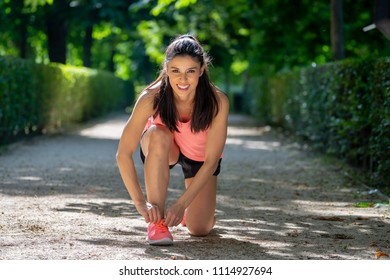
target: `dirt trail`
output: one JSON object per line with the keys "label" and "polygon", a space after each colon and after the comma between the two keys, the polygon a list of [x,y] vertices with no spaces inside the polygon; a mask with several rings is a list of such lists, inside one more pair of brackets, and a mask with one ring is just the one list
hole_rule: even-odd
{"label": "dirt trail", "polygon": [[[212,234],[204,239],[189,236],[185,227],[172,228],[175,240],[174,247],[149,247],[145,242],[146,225],[132,205],[118,172],[115,160],[115,154],[119,137],[128,115],[115,114],[87,124],[71,132],[60,135],[39,137],[12,145],[0,155],[0,260],[60,259],[242,259],[375,259],[377,250],[390,254],[390,207],[354,208],[356,202],[368,200],[380,201],[380,197],[368,197],[362,194],[366,189],[346,176],[340,165],[328,162],[268,129],[254,127],[251,121],[241,116],[231,116],[228,136],[219,184],[217,202],[217,224]],[[183,192],[183,182],[180,167],[175,167],[172,172],[168,203]],[[142,164],[136,156],[136,167],[142,180]]]}

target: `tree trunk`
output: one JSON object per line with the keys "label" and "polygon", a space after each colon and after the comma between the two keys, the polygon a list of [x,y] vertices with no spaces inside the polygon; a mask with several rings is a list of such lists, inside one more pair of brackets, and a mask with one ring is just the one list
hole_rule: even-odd
{"label": "tree trunk", "polygon": [[19,46],[19,56],[22,58],[27,58],[27,40],[28,36],[27,25],[27,19],[26,15],[22,14],[21,17],[21,23],[19,27],[19,33],[20,37]]}
{"label": "tree trunk", "polygon": [[344,25],[343,18],[343,0],[331,0],[331,43],[333,59],[336,60],[340,60],[345,58],[344,41],[344,34],[343,29]]}
{"label": "tree trunk", "polygon": [[143,68],[143,70],[145,82],[147,84],[151,83],[153,78],[152,75],[151,68],[152,70],[152,65],[149,58],[145,53],[142,60],[141,68]]}
{"label": "tree trunk", "polygon": [[52,15],[47,21],[47,28],[48,50],[49,58],[51,62],[57,62],[65,64],[66,62],[66,42],[67,32],[66,23]]}
{"label": "tree trunk", "polygon": [[115,73],[115,65],[114,58],[116,53],[114,45],[112,47],[110,58],[108,64],[108,71],[111,71],[109,72]]}
{"label": "tree trunk", "polygon": [[19,19],[16,24],[17,28],[16,40],[16,44],[18,48],[19,52],[19,57],[23,58],[27,58],[27,48],[28,28],[27,30],[28,24],[28,15],[27,15],[23,12],[24,6],[24,1],[22,0],[15,0],[17,1],[13,1],[15,6],[15,18]]}
{"label": "tree trunk", "polygon": [[70,8],[68,2],[64,0],[55,0],[52,5],[46,5],[46,28],[48,44],[48,50],[49,58],[51,62],[57,62],[65,64],[66,62],[67,40],[67,36],[68,32],[67,27],[67,20],[70,16],[69,14]]}
{"label": "tree trunk", "polygon": [[92,54],[91,52],[93,41],[92,35],[93,31],[93,27],[91,24],[89,27],[88,25],[85,31],[85,34],[83,46],[83,66],[87,67],[91,67],[92,63]]}

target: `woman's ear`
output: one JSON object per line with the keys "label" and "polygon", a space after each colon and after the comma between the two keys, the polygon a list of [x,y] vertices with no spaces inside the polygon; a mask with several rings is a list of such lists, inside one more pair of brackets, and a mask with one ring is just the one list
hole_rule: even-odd
{"label": "woman's ear", "polygon": [[203,74],[205,70],[206,66],[205,65],[201,67],[199,76],[200,78]]}

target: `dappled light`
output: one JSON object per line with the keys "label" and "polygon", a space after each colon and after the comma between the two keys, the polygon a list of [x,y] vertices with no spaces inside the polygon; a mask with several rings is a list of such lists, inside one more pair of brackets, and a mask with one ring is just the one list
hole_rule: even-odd
{"label": "dappled light", "polygon": [[127,118],[127,116],[125,116],[121,115],[121,118],[114,119],[114,120],[102,123],[97,122],[97,123],[89,125],[90,126],[80,129],[78,132],[79,135],[85,137],[99,139],[106,139],[119,140],[120,137],[122,133],[123,127],[123,120]]}
{"label": "dappled light", "polygon": [[17,180],[30,181],[39,181],[43,179],[41,177],[31,176],[22,176],[20,177],[16,177]]}
{"label": "dappled light", "polygon": [[282,145],[278,142],[254,141],[245,140],[241,139],[240,139],[231,138],[227,139],[226,144],[232,145],[236,145],[250,149],[259,150],[267,150],[272,151],[281,146],[279,145]]}
{"label": "dappled light", "polygon": [[[0,3],[0,260],[48,259],[63,260],[135,259],[162,260],[214,259],[263,260],[390,260],[390,198],[378,189],[388,190],[390,163],[388,155],[390,54],[388,37],[381,24],[389,25],[389,1],[344,1],[349,7],[343,8],[343,1],[295,1],[288,6],[288,1],[200,1],[192,0],[168,1],[130,0],[68,1],[39,0],[19,1],[6,0]],[[187,228],[181,225],[170,229],[174,237],[174,245],[170,247],[149,247],[145,241],[147,224],[136,208],[121,178],[116,159],[119,139],[132,110],[143,113],[152,109],[145,105],[148,95],[137,104],[137,98],[160,71],[169,71],[172,60],[162,52],[175,36],[186,33],[186,43],[198,39],[204,47],[203,60],[184,75],[186,82],[168,77],[170,83],[154,83],[150,93],[157,92],[155,103],[163,104],[178,89],[192,98],[194,84],[187,76],[192,72],[202,80],[209,74],[214,85],[228,96],[229,104],[220,107],[219,114],[229,107],[227,138],[218,179],[214,230],[206,237],[191,236]],[[185,191],[182,168],[177,166],[171,169],[166,205],[175,202]],[[197,100],[193,109],[192,103],[182,102],[177,108],[194,120],[205,107]],[[145,194],[143,165],[137,147],[133,157],[139,183]],[[362,33],[362,28],[369,23],[377,29]],[[378,11],[384,12],[386,18],[378,20]],[[370,178],[363,182],[357,177],[362,174]],[[339,158],[324,157],[316,150]],[[124,169],[134,167],[125,160]],[[221,123],[219,116],[211,126]],[[209,146],[219,147],[220,140]],[[345,164],[353,162],[355,170]]]}
{"label": "dappled light", "polygon": [[[355,203],[364,199],[364,195],[373,195],[344,175],[340,168],[327,163],[291,142],[284,140],[271,128],[235,126],[235,119],[231,118],[217,194],[216,226],[209,236],[202,238],[190,236],[186,228],[181,226],[171,229],[175,241],[172,247],[150,247],[145,244],[146,223],[136,210],[120,178],[115,161],[115,154],[120,132],[128,118],[127,114],[118,114],[86,124],[68,134],[40,138],[12,147],[0,156],[0,195],[2,202],[0,230],[2,237],[0,244],[2,257],[8,259],[240,259],[375,259],[377,250],[388,251],[390,224],[388,208],[356,208]],[[181,167],[172,168],[167,204],[171,203],[183,193],[184,185]],[[134,158],[140,181],[143,185],[143,173],[142,164],[137,153]]]}

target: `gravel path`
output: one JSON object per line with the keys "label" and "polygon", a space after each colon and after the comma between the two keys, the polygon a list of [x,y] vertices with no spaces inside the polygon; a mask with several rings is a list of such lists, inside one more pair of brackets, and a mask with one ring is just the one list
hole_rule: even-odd
{"label": "gravel path", "polygon": [[[75,260],[173,259],[267,259],[271,260],[320,259],[377,259],[379,252],[390,254],[390,211],[388,206],[364,208],[354,207],[357,202],[368,201],[379,202],[384,199],[377,194],[368,195],[365,187],[346,175],[345,170],[337,161],[324,159],[266,127],[255,127],[250,119],[232,114],[219,183],[217,202],[217,224],[211,235],[204,238],[191,237],[184,226],[171,229],[175,239],[174,247],[156,247],[145,244],[146,225],[136,211],[122,182],[115,161],[115,154],[121,131],[128,116],[123,114],[113,114],[107,117],[91,122],[64,134],[37,137],[11,145],[0,154],[0,259],[7,260],[71,259]],[[184,186],[180,167],[172,169],[168,203],[180,195]],[[136,167],[142,180],[142,164],[136,156]],[[380,259],[389,260],[384,254]]]}

